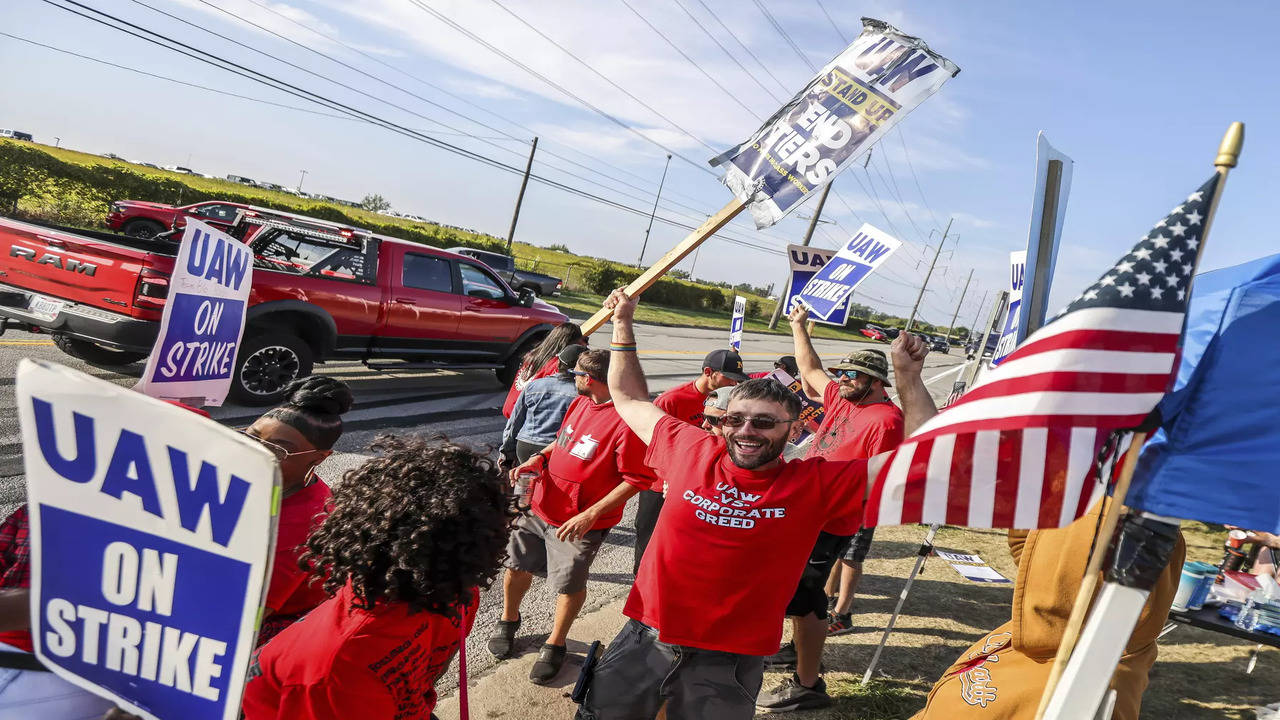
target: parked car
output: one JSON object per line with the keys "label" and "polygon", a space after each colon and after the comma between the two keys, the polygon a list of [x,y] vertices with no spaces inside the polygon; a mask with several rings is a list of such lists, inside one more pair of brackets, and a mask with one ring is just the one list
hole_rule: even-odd
{"label": "parked car", "polygon": [[248,177],[231,174],[226,175],[226,180],[244,185],[257,187],[260,184]]}
{"label": "parked car", "polygon": [[172,165],[167,165],[162,167],[162,169],[178,173],[193,175],[199,175],[201,174],[187,167]]}
{"label": "parked car", "polygon": [[[502,383],[510,384],[524,355],[567,317],[530,293],[518,294],[486,265],[468,257],[335,224],[296,216],[281,218],[245,213],[230,231],[253,248],[255,261],[245,329],[234,369],[231,398],[248,405],[279,402],[289,381],[311,374],[314,363],[334,359],[357,359],[368,365],[411,362],[435,368],[492,368]],[[178,245],[172,234],[147,239],[27,223],[0,218],[0,327],[48,333],[63,352],[97,365],[120,366],[146,358],[157,336]]]}
{"label": "parked car", "polygon": [[897,338],[902,330],[894,327],[886,327],[880,329],[884,332],[888,339],[892,340]]}
{"label": "parked car", "polygon": [[10,138],[23,141],[32,142],[33,140],[33,135],[29,133],[11,129],[0,129],[0,138]]}
{"label": "parked car", "polygon": [[105,221],[108,227],[135,238],[147,239],[167,230],[184,228],[187,217],[198,218],[224,231],[231,227],[240,211],[254,209],[251,205],[222,201],[209,201],[183,206],[177,206],[141,201],[124,200],[112,203]]}
{"label": "parked car", "polygon": [[859,330],[859,333],[870,339],[882,341],[888,339],[884,330],[874,325],[868,325]]}
{"label": "parked car", "polygon": [[929,339],[929,346],[932,351],[943,352],[941,353],[949,354],[951,346],[949,342],[944,337],[938,336],[931,336]]}
{"label": "parked car", "polygon": [[552,296],[561,294],[563,280],[549,275],[517,269],[513,256],[493,252],[461,247],[449,248],[449,250],[481,261],[497,272],[512,287],[520,291],[527,290],[539,296]]}

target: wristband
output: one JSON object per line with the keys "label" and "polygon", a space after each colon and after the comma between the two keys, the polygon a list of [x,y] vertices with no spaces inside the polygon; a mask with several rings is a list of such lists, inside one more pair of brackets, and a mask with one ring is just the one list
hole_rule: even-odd
{"label": "wristband", "polygon": [[635,343],[627,344],[612,343],[610,346],[610,351],[627,352],[637,352],[637,347]]}

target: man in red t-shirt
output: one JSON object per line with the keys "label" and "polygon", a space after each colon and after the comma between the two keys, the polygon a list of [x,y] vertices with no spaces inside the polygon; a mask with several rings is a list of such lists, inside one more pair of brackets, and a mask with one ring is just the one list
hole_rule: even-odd
{"label": "man in red t-shirt", "polygon": [[[704,357],[701,374],[693,380],[663,392],[654,401],[654,405],[666,413],[697,427],[703,427],[703,409],[709,395],[719,389],[733,386],[750,378],[743,372],[743,361],[738,353],[730,349],[719,349],[711,352]],[[640,493],[635,521],[636,536],[633,573],[638,572],[641,560],[649,541],[664,501],[661,482],[653,490]]]}
{"label": "man in red t-shirt", "polygon": [[567,655],[566,640],[572,623],[584,603],[589,570],[609,530],[621,520],[626,500],[655,481],[644,460],[645,446],[625,424],[612,404],[607,378],[610,355],[605,350],[583,352],[573,372],[580,396],[571,404],[555,441],[510,472],[513,482],[522,472],[540,473],[532,492],[531,511],[517,519],[511,532],[503,586],[503,615],[490,634],[488,649],[496,659],[509,657],[521,622],[520,605],[536,574],[546,574],[549,586],[558,593],[553,629],[530,673],[531,682],[547,685],[559,672]]}
{"label": "man in red t-shirt", "polygon": [[[808,311],[799,304],[789,315],[800,379],[822,397],[825,410],[823,420],[809,444],[806,458],[821,457],[836,460],[866,459],[896,447],[903,439],[903,411],[890,401],[884,389],[890,386],[887,359],[882,351],[874,349],[855,350],[829,370],[837,378],[833,381],[824,370],[807,331]],[[848,518],[842,518],[822,528],[786,613],[791,618],[793,642],[785,645],[766,662],[771,665],[795,665],[795,674],[759,699],[760,707],[777,712],[825,707],[832,702],[819,671],[826,636],[851,630],[850,606],[856,586],[856,579],[840,599],[833,619],[829,619],[827,581],[837,566],[859,578],[874,529],[864,528]]]}
{"label": "man in red t-shirt", "polygon": [[[815,458],[786,462],[781,456],[800,408],[799,400],[785,387],[770,379],[749,380],[732,389],[727,413],[720,419],[723,437],[704,432],[668,415],[649,402],[645,380],[636,357],[632,320],[636,302],[619,289],[604,304],[614,310],[610,387],[619,415],[648,447],[646,461],[668,484],[668,497],[624,610],[630,619],[601,658],[577,717],[581,720],[652,718],[665,703],[668,719],[745,720],[752,717],[763,676],[763,656],[774,651],[781,636],[780,618],[821,528],[842,516],[860,521],[866,493],[866,461]],[[919,375],[926,349],[920,339],[904,334],[894,345],[895,366],[909,426],[913,428],[936,412]]]}

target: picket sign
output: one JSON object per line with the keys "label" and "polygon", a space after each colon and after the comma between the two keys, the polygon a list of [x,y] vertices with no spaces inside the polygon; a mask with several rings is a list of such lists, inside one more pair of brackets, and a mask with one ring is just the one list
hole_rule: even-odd
{"label": "picket sign", "polygon": [[238,716],[274,551],[280,484],[277,461],[260,443],[195,413],[56,364],[23,359],[16,373],[16,397],[22,436],[31,530],[31,632],[37,658],[53,673],[148,719],[233,720]]}
{"label": "picket sign", "polygon": [[730,332],[730,347],[736,352],[740,352],[745,320],[746,298],[739,296],[735,296]]}
{"label": "picket sign", "polygon": [[197,219],[188,219],[172,274],[159,332],[143,374],[135,389],[153,397],[178,400],[194,399],[206,406],[221,406],[229,390],[243,332],[253,270],[253,253],[247,245]]}
{"label": "picket sign", "polygon": [[[815,274],[835,256],[836,251],[801,245],[789,244],[788,255],[791,274],[782,307],[782,312],[788,313],[792,310],[799,295]],[[850,312],[851,294],[827,319],[810,318],[815,321],[834,326],[843,327],[847,324]]]}
{"label": "picket sign", "polygon": [[820,426],[825,415],[825,409],[822,404],[811,399],[803,392],[801,381],[793,377],[783,369],[775,369],[766,376],[777,381],[786,387],[800,400],[801,409],[797,417],[799,424],[806,428],[793,442],[794,445],[801,445],[813,433],[809,428],[815,428]]}
{"label": "picket sign", "polygon": [[889,258],[901,246],[901,241],[874,226],[865,223],[809,281],[798,296],[798,301],[805,305],[817,319],[828,320],[843,306],[847,305],[848,299],[856,287]]}

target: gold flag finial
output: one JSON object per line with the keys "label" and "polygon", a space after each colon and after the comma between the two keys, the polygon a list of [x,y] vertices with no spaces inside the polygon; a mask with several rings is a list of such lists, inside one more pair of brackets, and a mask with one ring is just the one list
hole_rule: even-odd
{"label": "gold flag finial", "polygon": [[1244,137],[1244,123],[1236,121],[1230,125],[1221,142],[1216,160],[1214,164],[1219,167],[1235,167],[1242,148]]}

